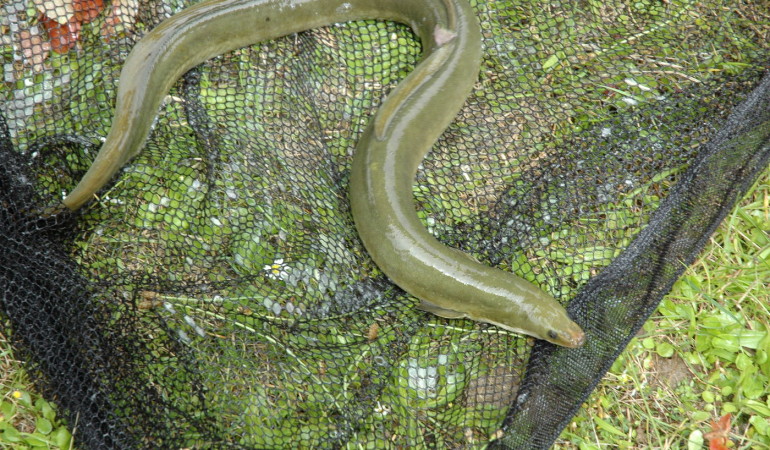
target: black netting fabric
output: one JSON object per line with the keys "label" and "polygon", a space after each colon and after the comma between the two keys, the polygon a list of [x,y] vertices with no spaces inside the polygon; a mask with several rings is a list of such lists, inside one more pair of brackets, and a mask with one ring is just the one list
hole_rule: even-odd
{"label": "black netting fabric", "polygon": [[73,429],[78,448],[372,448],[549,447],[615,359],[770,158],[770,92],[767,3],[720,1],[471,1],[482,27],[484,55],[479,79],[466,104],[423,163],[413,188],[419,216],[432,235],[485,263],[521,275],[559,299],[587,334],[586,344],[578,349],[562,348],[473,321],[443,319],[416,309],[418,301],[391,283],[372,262],[358,238],[349,209],[347,185],[354,146],[380,101],[418,63],[421,46],[407,26],[375,20],[337,24],[219,55],[184,75],[164,100],[145,148],[85,207],[76,213],[48,214],[87,170],[110,127],[119,72],[130,49],[148,30],[193,2],[182,0],[49,1],[5,0],[0,7],[2,78],[0,90],[0,313],[39,390],[59,406]]}

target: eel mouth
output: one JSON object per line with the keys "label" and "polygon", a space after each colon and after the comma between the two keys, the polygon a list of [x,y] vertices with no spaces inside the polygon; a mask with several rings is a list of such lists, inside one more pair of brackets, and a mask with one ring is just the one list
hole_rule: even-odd
{"label": "eel mouth", "polygon": [[570,348],[577,348],[584,345],[586,337],[584,332],[578,325],[573,322],[571,322],[569,327],[565,330],[558,332],[554,330],[549,331],[548,335],[549,341],[555,344]]}

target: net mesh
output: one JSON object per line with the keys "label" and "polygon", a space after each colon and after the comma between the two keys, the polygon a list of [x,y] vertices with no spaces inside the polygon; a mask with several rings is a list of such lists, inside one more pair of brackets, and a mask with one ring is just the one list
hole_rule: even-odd
{"label": "net mesh", "polygon": [[719,1],[472,1],[484,33],[484,58],[478,82],[464,107],[422,164],[413,188],[419,217],[434,236],[484,262],[527,278],[560,300],[588,334],[585,347],[564,349],[472,321],[442,319],[414,309],[418,301],[390,283],[369,258],[354,229],[346,194],[354,144],[383,97],[417,64],[421,47],[407,27],[378,20],[339,24],[240,49],[215,58],[185,74],[166,97],[145,148],[89,205],[76,214],[46,217],[40,209],[60,201],[89,166],[109,128],[120,67],[132,45],[151,28],[192,2],[177,0],[50,1],[9,0],[1,6],[3,80],[0,84],[0,221],[0,307],[20,358],[25,360],[38,388],[61,408],[82,448],[182,447],[313,448],[463,447],[548,448],[732,205],[769,163],[770,79],[761,77],[768,66],[768,4]]}

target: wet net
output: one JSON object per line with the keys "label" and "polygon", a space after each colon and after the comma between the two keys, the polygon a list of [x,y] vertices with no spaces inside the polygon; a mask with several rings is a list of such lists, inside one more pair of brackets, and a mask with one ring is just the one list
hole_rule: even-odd
{"label": "wet net", "polygon": [[180,0],[46,1],[6,0],[0,7],[2,79],[0,88],[0,307],[3,320],[38,389],[61,408],[80,448],[453,448],[462,447],[541,448],[550,446],[632,336],[636,333],[727,212],[769,163],[770,79],[761,77],[768,66],[770,9],[765,2],[697,1],[472,1],[483,29],[484,58],[478,82],[459,115],[425,160],[413,187],[419,217],[434,236],[483,262],[519,274],[558,298],[587,333],[585,347],[568,350],[472,321],[442,319],[416,309],[418,301],[390,283],[369,258],[356,233],[349,210],[347,187],[353,147],[382,98],[417,64],[421,47],[407,26],[381,21],[352,21],[229,52],[186,73],[166,97],[145,149],[79,213],[46,217],[41,208],[59,202],[89,166],[109,128],[120,67],[132,46],[151,28],[192,2]]}

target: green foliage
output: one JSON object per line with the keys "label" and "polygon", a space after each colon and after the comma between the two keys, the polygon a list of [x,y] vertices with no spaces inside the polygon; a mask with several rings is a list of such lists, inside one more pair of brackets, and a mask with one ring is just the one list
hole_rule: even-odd
{"label": "green foliage", "polygon": [[621,448],[677,448],[700,449],[708,442],[704,437],[711,429],[711,421],[730,412],[732,420],[730,437],[736,448],[765,448],[770,446],[770,338],[769,317],[770,294],[766,288],[770,271],[770,168],[748,195],[725,220],[698,261],[688,269],[660,305],[656,315],[645,324],[642,334],[632,341],[579,414],[562,434],[557,448],[593,449],[611,443]]}
{"label": "green foliage", "polygon": [[[591,450],[611,444],[619,448],[659,447],[702,448],[711,420],[729,412],[734,415],[733,440],[740,447],[770,445],[770,353],[765,286],[769,271],[768,171],[763,184],[728,219],[703,257],[680,281],[641,334],[618,359],[602,385],[564,433],[561,445]],[[269,283],[287,283],[287,293],[324,290],[339,283],[334,268],[355,261],[334,230],[343,207],[321,189],[304,203],[290,204],[269,176],[249,193],[235,171],[230,179],[210,180],[204,167],[183,157],[194,143],[190,129],[176,130],[168,124],[181,107],[173,97],[156,124],[156,133],[178,137],[155,161],[145,153],[105,198],[128,199],[124,215],[145,232],[141,239],[119,232],[114,246],[104,245],[100,233],[92,233],[91,241],[79,243],[80,251],[101,244],[106,251],[82,263],[105,278],[109,271],[150,270],[158,242],[165,242],[180,255],[178,262],[153,274],[174,278],[203,254],[224,255],[234,273],[266,277]],[[535,153],[548,150],[539,133],[553,130],[554,141],[591,126],[611,109],[622,112],[688,86],[690,74],[737,73],[754,46],[742,30],[701,17],[685,35],[714,35],[715,51],[691,57],[659,48],[660,56],[640,58],[633,54],[633,42],[679,26],[677,19],[697,15],[692,2],[635,0],[619,11],[608,11],[603,1],[586,1],[594,20],[617,20],[618,30],[603,29],[584,17],[555,19],[519,34],[529,51],[499,59],[496,55],[519,50],[503,40],[488,50],[484,73],[520,73],[527,64],[541,68],[541,78],[518,78],[526,88],[488,103],[493,115],[522,111],[527,122],[541,123],[527,105],[535,104],[563,111],[551,126],[520,129],[522,139],[532,139]],[[215,322],[225,310],[239,308],[235,327],[244,332],[264,334],[269,351],[300,363],[301,385],[275,367],[245,367],[211,378],[211,391],[221,388],[222,377],[229,388],[253,387],[243,397],[247,406],[222,418],[242,426],[245,445],[282,447],[298,437],[310,446],[334,428],[333,419],[322,405],[350,408],[353,389],[362,384],[361,367],[377,357],[374,345],[352,341],[349,353],[337,356],[337,367],[328,367],[300,352],[312,341],[351,339],[343,333],[288,336],[273,324],[292,320],[286,304],[247,289],[228,298],[163,298],[182,312]],[[484,361],[459,361],[460,349],[499,338],[474,335],[475,341],[465,341],[469,330],[435,335],[429,326],[414,335],[409,352],[384,377],[394,380],[369,416],[369,429],[361,429],[360,443],[372,437],[387,443],[383,430],[417,446],[425,443],[424,433],[443,424],[467,427],[483,440],[494,433],[506,409],[490,404],[469,405],[460,398],[478,378],[494,376],[496,368]],[[589,240],[577,241],[569,229],[559,229],[541,238],[554,245],[539,255],[525,255],[510,264],[546,289],[551,273],[538,273],[527,265],[541,257],[556,261],[578,288],[591,271],[605,266],[631,240],[627,227],[644,221],[669,186],[666,171],[647,185],[626,193],[626,210],[608,211],[577,224],[595,231]],[[88,135],[102,135],[110,115],[109,107],[94,110],[83,105],[106,102],[114,96],[115,67],[107,52],[98,50],[81,59],[51,55],[50,67],[69,77],[51,77],[49,72],[25,75],[55,80],[0,85],[2,99],[34,99],[33,112],[19,128],[22,145],[47,132],[54,116],[39,106],[49,96],[58,94],[67,78],[95,86],[69,97],[63,125]],[[70,448],[72,440],[50,404],[33,394],[18,362],[0,366],[0,442],[0,447]],[[254,65],[275,56],[268,46],[234,52],[240,75],[262,83],[243,97],[232,95],[231,80],[209,67],[202,69],[201,97],[213,115],[222,106],[255,113],[284,98],[287,87],[280,77],[256,77]],[[473,224],[477,215],[486,213],[458,201],[455,194],[430,189],[462,183],[469,189],[484,189],[484,180],[466,175],[465,160],[451,160],[429,174],[424,185],[415,186],[422,220],[439,236],[457,224]],[[407,75],[417,58],[417,48],[398,25],[371,22],[372,33],[360,39],[376,41],[379,52],[366,62],[361,54],[342,55],[352,78],[377,77],[372,81],[384,86]],[[376,102],[375,98],[353,98],[336,113],[322,111],[319,120],[335,141],[329,143],[333,156],[346,158],[352,130],[334,130],[340,116],[358,115]],[[265,121],[253,121],[256,129],[241,126],[241,114],[216,115],[222,123],[269,140],[280,140],[271,133],[282,128],[280,113],[264,112]],[[500,8],[517,24],[537,22],[543,11],[540,3],[496,1],[478,8]],[[285,262],[275,249],[277,240],[307,234],[317,236],[312,249],[295,248],[295,258]],[[198,186],[206,180],[222,192],[239,194],[220,204],[209,200]],[[146,259],[128,260],[120,250],[126,242],[145,243]],[[307,207],[323,212],[329,228],[305,229]],[[275,312],[261,327],[253,321],[249,307]],[[470,168],[471,173],[495,175],[510,168],[489,160],[490,169]],[[316,61],[315,70],[332,73],[343,61]],[[505,78],[488,77],[498,93],[513,92]],[[90,212],[101,229],[126,225],[100,221],[98,207]],[[406,404],[418,404],[425,414],[418,418],[406,414]],[[597,52],[586,53],[583,37],[595,36]],[[486,31],[497,35],[504,24],[483,21]],[[638,27],[640,33],[619,41],[615,34],[628,35],[627,27]],[[390,342],[397,331],[387,328],[377,339]],[[271,373],[271,391],[255,368]],[[660,19],[667,8],[677,12],[674,22]],[[629,212],[640,198],[646,212]],[[206,242],[198,236],[235,236]],[[645,59],[664,61],[660,67],[642,64]],[[610,52],[618,56],[601,62],[596,56]],[[0,355],[10,355],[6,342],[0,342]],[[239,151],[237,142],[223,142],[223,147]],[[173,167],[179,176],[171,179],[164,167]],[[3,46],[0,53],[10,58],[13,49]],[[436,219],[434,213],[446,209],[448,217]],[[554,36],[565,44],[554,50]],[[237,295],[259,301],[252,306]],[[73,168],[85,160],[74,155]],[[256,222],[256,231],[240,232]],[[572,296],[572,285],[559,294]],[[293,46],[290,39],[273,46]],[[562,100],[570,92],[573,106]],[[413,355],[432,355],[418,362]],[[197,328],[186,334],[195,340]],[[216,274],[225,280],[231,273]]]}
{"label": "green foliage", "polygon": [[23,388],[14,388],[3,383],[1,390],[9,392],[0,401],[0,447],[21,449],[30,448],[68,449],[72,447],[72,436],[63,422],[58,418],[52,405],[35,393],[31,393]]}

